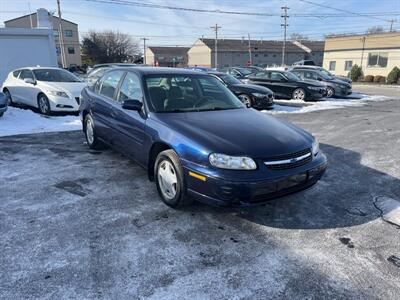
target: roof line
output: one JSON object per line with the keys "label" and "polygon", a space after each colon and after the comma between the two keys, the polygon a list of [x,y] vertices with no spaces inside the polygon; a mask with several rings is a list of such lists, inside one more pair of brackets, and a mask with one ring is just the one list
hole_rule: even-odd
{"label": "roof line", "polygon": [[[35,13],[28,14],[15,18],[4,21],[4,25],[5,24],[8,22],[14,21],[16,20],[30,16],[37,15],[37,12],[33,12]],[[78,26],[78,24],[71,21],[67,20],[63,18],[60,19],[64,21]],[[58,19],[58,17],[53,15],[49,14],[50,15],[53,17]]]}

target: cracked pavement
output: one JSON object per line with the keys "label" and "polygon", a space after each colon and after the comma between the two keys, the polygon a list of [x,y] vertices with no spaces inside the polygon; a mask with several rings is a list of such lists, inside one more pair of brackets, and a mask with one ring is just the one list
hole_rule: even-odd
{"label": "cracked pavement", "polygon": [[366,106],[278,116],[293,122],[317,136],[329,161],[329,167],[325,177],[316,185],[306,191],[271,201],[267,205],[248,209],[218,208],[197,204],[183,210],[172,210],[160,202],[153,183],[148,182],[145,171],[132,162],[111,150],[91,151],[86,148],[82,132],[67,132],[4,137],[0,139],[0,270],[0,299],[61,299],[111,299],[283,299],[322,298],[345,299],[398,299],[400,292],[400,228],[384,221],[374,203],[376,196],[400,200],[400,123],[399,119],[400,101],[369,102]]}

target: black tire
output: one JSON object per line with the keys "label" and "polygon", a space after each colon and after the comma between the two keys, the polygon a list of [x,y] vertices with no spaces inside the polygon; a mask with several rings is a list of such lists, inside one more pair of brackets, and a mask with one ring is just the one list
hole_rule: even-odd
{"label": "black tire", "polygon": [[4,113],[5,112],[1,112],[0,115],[0,117],[2,117]]}
{"label": "black tire", "polygon": [[293,92],[292,95],[292,99],[295,100],[301,100],[306,101],[306,93],[304,89],[300,88],[296,88]]}
{"label": "black tire", "polygon": [[103,145],[102,144],[99,140],[96,134],[95,129],[94,122],[92,116],[88,113],[85,117],[83,127],[86,140],[87,144],[90,149],[97,150],[101,149]]}
{"label": "black tire", "polygon": [[51,109],[49,101],[46,95],[44,94],[39,94],[37,100],[38,108],[40,113],[44,115],[50,115],[51,113]]}
{"label": "black tire", "polygon": [[253,104],[252,100],[250,96],[246,94],[242,94],[238,95],[238,97],[241,101],[243,103],[248,107],[252,107],[253,105]]}
{"label": "black tire", "polygon": [[10,106],[14,104],[12,100],[12,98],[10,92],[9,93],[8,89],[5,88],[3,91],[3,93],[4,93],[7,100],[8,107],[9,106]]}
{"label": "black tire", "polygon": [[[156,160],[154,168],[155,181],[159,195],[163,202],[170,207],[175,208],[186,206],[191,204],[192,200],[186,194],[186,185],[184,179],[182,166],[181,165],[177,154],[172,150],[166,150],[159,153]],[[163,181],[160,177],[159,171],[162,167],[165,162],[168,166],[172,166],[176,176],[175,194],[172,198],[168,198],[163,190]]]}
{"label": "black tire", "polygon": [[331,98],[334,97],[335,94],[335,90],[331,87],[327,87],[327,97]]}

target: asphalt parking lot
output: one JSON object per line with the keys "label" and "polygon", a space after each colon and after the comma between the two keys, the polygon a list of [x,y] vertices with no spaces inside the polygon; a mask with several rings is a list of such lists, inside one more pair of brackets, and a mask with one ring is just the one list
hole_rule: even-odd
{"label": "asphalt parking lot", "polygon": [[364,106],[276,116],[293,122],[317,136],[329,161],[329,168],[325,176],[317,185],[306,191],[272,201],[264,206],[244,209],[216,208],[198,204],[183,210],[172,210],[160,202],[153,183],[148,182],[145,171],[112,150],[88,151],[81,131],[0,137],[0,199],[0,299],[40,298],[169,299],[299,299],[303,298],[314,299],[398,299],[400,292],[400,264],[396,259],[400,254],[400,227],[383,220],[375,202],[382,195],[400,200],[400,101],[369,102]]}

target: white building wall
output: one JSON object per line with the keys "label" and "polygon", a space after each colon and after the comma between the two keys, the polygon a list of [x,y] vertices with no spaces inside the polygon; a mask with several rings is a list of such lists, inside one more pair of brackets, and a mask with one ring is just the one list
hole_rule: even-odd
{"label": "white building wall", "polygon": [[8,73],[15,69],[25,67],[35,66],[37,65],[51,67],[57,67],[57,57],[53,34],[52,30],[48,29],[36,29],[14,28],[0,28],[0,84],[1,86]]}

